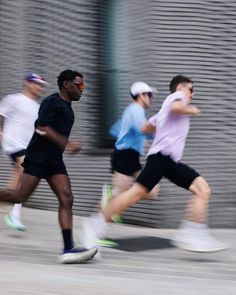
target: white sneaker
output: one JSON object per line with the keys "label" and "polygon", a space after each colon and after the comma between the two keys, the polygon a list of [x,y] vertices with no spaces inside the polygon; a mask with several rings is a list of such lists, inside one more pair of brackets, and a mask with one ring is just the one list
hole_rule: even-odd
{"label": "white sneaker", "polygon": [[104,216],[100,213],[98,213],[93,216],[89,218],[88,218],[82,222],[82,235],[80,239],[81,244],[86,248],[92,248],[97,246],[96,243],[97,240],[103,238],[105,235],[107,229],[107,225],[104,219]]}
{"label": "white sneaker", "polygon": [[10,227],[16,230],[21,231],[25,231],[26,229],[26,228],[22,223],[20,220],[21,219],[16,218],[9,214],[4,217],[4,219],[5,223]]}
{"label": "white sneaker", "polygon": [[224,250],[230,247],[226,244],[219,241],[213,237],[209,234],[207,226],[205,225],[196,224],[196,227],[186,226],[181,226],[179,230],[177,230],[177,233],[172,241],[172,244],[177,247],[188,251],[201,252],[212,252]]}
{"label": "white sneaker", "polygon": [[90,261],[97,253],[98,248],[87,249],[75,247],[72,249],[68,250],[64,250],[62,254],[58,257],[58,262],[65,264],[80,263],[84,263]]}

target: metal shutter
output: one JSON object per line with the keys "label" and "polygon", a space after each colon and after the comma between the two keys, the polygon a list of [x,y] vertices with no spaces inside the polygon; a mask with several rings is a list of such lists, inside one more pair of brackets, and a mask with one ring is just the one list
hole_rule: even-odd
{"label": "metal shutter", "polygon": [[[65,2],[53,0],[49,1],[0,1],[0,34],[1,38],[0,53],[0,91],[1,97],[7,93],[19,91],[21,87],[22,76],[26,71],[33,70],[44,75],[50,84],[44,95],[56,90],[56,77],[61,70],[72,67],[81,71],[84,75],[87,88],[80,104],[74,106],[77,119],[71,137],[79,137],[84,143],[84,148],[81,154],[75,157],[64,155],[71,178],[75,197],[74,210],[76,214],[86,215],[94,209],[100,197],[102,183],[111,181],[109,170],[109,154],[102,149],[101,136],[104,132],[101,128],[104,114],[104,104],[101,87],[101,78],[115,75],[119,97],[118,108],[109,111],[120,114],[130,100],[129,89],[132,82],[142,80],[158,88],[159,92],[153,107],[147,114],[152,114],[157,110],[168,93],[168,83],[175,74],[184,74],[190,76],[195,82],[196,103],[202,111],[201,116],[193,118],[183,160],[192,165],[208,180],[212,190],[212,198],[210,206],[210,225],[217,227],[235,227],[236,223],[235,175],[236,169],[235,89],[234,84],[236,73],[235,55],[236,39],[236,1],[172,1],[130,0],[112,1],[114,17],[113,30],[114,37],[112,46],[115,62],[104,68],[107,50],[107,36],[103,34],[107,21],[107,1],[96,1],[70,0]],[[142,201],[125,212],[124,217],[126,222],[138,223],[162,227],[175,227],[181,218],[184,207],[189,197],[188,193],[164,180],[161,183],[161,193],[157,201]],[[57,210],[57,201],[43,181],[31,199],[27,202],[27,206],[53,210]],[[1,157],[2,166],[0,173],[1,184],[5,184],[10,167],[8,159]]]}

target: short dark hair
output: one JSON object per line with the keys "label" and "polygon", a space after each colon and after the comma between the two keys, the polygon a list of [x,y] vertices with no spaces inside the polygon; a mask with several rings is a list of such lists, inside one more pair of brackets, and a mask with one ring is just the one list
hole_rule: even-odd
{"label": "short dark hair", "polygon": [[135,99],[135,102],[138,98],[139,94],[133,95],[132,94],[130,90],[130,94],[134,101]]}
{"label": "short dark hair", "polygon": [[67,70],[62,71],[57,78],[57,83],[60,90],[62,89],[63,83],[65,81],[72,81],[78,76],[82,78],[83,78],[83,75],[80,73],[79,72],[67,69]]}
{"label": "short dark hair", "polygon": [[174,77],[171,81],[169,85],[169,89],[171,93],[174,93],[175,92],[178,85],[184,83],[193,83],[192,80],[187,77],[180,75],[178,75]]}

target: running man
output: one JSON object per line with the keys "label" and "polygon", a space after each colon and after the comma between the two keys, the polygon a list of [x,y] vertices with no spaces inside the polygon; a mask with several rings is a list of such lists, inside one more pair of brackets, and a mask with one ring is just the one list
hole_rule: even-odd
{"label": "running man", "polygon": [[209,233],[207,225],[207,219],[208,205],[210,197],[210,189],[208,184],[204,178],[197,172],[189,166],[181,162],[187,135],[189,130],[190,122],[190,116],[194,116],[199,114],[200,110],[195,106],[191,102],[193,98],[193,83],[189,78],[179,75],[172,79],[170,83],[170,90],[171,94],[166,98],[159,112],[154,116],[150,118],[143,130],[148,130],[151,128],[156,128],[156,133],[152,145],[149,150],[146,165],[138,177],[134,185],[129,189],[112,200],[102,213],[98,214],[89,220],[84,227],[83,243],[87,245],[92,245],[93,241],[104,235],[107,228],[107,224],[115,213],[120,213],[130,206],[143,199],[164,176],[177,185],[190,191],[193,195],[191,202],[187,206],[186,216],[181,225],[173,241],[174,245],[182,249],[199,252],[211,252],[225,249],[228,246],[214,239]]}
{"label": "running man", "polygon": [[[146,134],[143,132],[143,128],[146,122],[145,109],[150,107],[153,97],[153,93],[156,93],[157,91],[144,82],[134,82],[130,88],[130,92],[133,102],[126,107],[121,118],[110,128],[110,133],[116,140],[115,145],[115,149],[111,157],[111,170],[113,174],[112,181],[112,190],[108,185],[104,185],[103,187],[102,208],[104,208],[112,198],[129,189],[136,179],[142,168],[140,161],[140,156],[144,154],[144,146],[146,138],[152,138],[154,130],[149,130]],[[154,198],[158,195],[159,187],[155,186],[153,190],[146,196],[149,198]],[[113,216],[113,220],[118,223],[122,221],[120,215],[117,214]]]}
{"label": "running man", "polygon": [[24,171],[22,182],[18,190],[0,189],[0,201],[20,203],[25,202],[32,194],[40,182],[41,178],[45,178],[50,187],[57,197],[59,202],[58,216],[64,244],[64,249],[59,257],[60,263],[81,263],[92,259],[97,252],[97,248],[86,249],[75,246],[72,231],[72,212],[73,198],[70,181],[63,159],[63,153],[65,149],[72,153],[80,151],[80,144],[76,142],[72,142],[68,140],[74,121],[74,113],[71,105],[73,101],[79,101],[82,95],[84,89],[83,76],[79,72],[70,70],[64,70],[58,77],[57,81],[59,89],[59,93],[54,93],[43,100],[40,106],[38,117],[35,123],[35,131],[31,140],[26,150],[25,158],[23,163]]}
{"label": "running man", "polygon": [[[26,76],[24,80],[23,89],[22,93],[18,93],[5,96],[0,103],[0,112],[2,127],[0,133],[3,152],[13,161],[14,169],[9,182],[9,188],[15,190],[18,188],[21,182],[23,173],[23,168],[21,165],[24,159],[26,149],[34,132],[34,124],[38,115],[39,103],[37,102],[44,88],[47,83],[40,75],[33,73]],[[4,219],[7,225],[14,229],[21,231],[23,231],[27,228],[21,223],[21,212],[22,204],[15,204],[10,212]]]}

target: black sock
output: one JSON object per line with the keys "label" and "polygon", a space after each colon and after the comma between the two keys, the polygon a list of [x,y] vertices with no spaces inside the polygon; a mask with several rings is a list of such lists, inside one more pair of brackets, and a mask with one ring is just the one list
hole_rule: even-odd
{"label": "black sock", "polygon": [[73,248],[74,246],[74,244],[72,234],[72,229],[63,229],[62,232],[64,244],[64,248],[65,250],[69,250]]}

